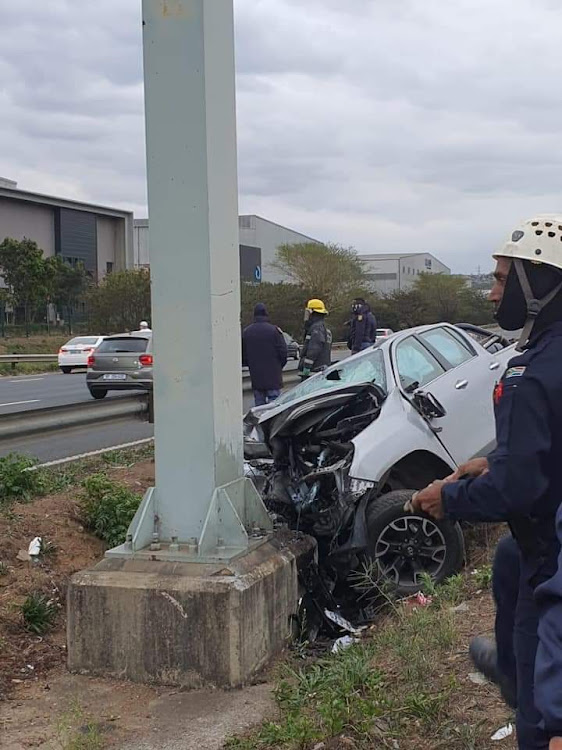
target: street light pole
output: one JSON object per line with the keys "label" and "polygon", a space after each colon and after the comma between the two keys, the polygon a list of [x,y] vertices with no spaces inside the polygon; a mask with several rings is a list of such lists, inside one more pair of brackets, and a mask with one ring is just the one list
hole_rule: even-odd
{"label": "street light pole", "polygon": [[194,559],[201,561],[228,559],[246,550],[271,527],[271,521],[255,488],[243,475],[240,310],[234,56],[233,0],[143,0],[144,62],[154,350],[155,488],[148,491],[129,531],[126,544],[108,554],[168,560]]}

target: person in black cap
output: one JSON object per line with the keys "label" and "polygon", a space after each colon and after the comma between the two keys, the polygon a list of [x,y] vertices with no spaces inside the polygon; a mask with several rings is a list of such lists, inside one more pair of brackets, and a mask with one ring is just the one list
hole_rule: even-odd
{"label": "person in black cap", "polygon": [[256,303],[254,310],[254,322],[244,329],[242,337],[242,364],[249,367],[253,392],[256,406],[260,406],[276,399],[280,394],[282,386],[282,371],[287,361],[287,347],[281,329],[270,323],[266,308],[263,303]]}

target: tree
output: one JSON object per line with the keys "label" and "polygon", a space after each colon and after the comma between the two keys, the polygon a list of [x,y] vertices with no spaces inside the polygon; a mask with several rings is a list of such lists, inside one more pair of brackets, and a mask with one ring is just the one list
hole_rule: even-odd
{"label": "tree", "polygon": [[54,256],[45,260],[46,270],[48,281],[48,295],[47,302],[52,302],[61,310],[68,324],[68,333],[72,335],[72,322],[74,310],[87,291],[91,281],[82,263],[73,266],[66,262],[59,256]]}
{"label": "tree", "polygon": [[34,241],[25,238],[21,241],[6,237],[0,245],[0,272],[9,291],[10,299],[15,307],[20,306],[24,307],[26,335],[29,336],[29,326],[31,313],[41,300],[46,298],[48,281],[45,264],[43,258],[43,252]]}
{"label": "tree", "polygon": [[349,305],[353,294],[364,293],[367,288],[367,281],[363,265],[355,250],[334,244],[301,243],[283,245],[278,248],[275,261],[271,264],[274,269],[285,275],[290,282],[311,291],[315,297],[322,298],[328,307],[337,308],[344,303]]}
{"label": "tree", "polygon": [[139,269],[111,273],[104,278],[98,287],[92,287],[87,296],[90,309],[91,321],[96,329],[108,333],[137,329],[140,321],[144,319],[151,320],[151,310],[150,275],[147,269]]}

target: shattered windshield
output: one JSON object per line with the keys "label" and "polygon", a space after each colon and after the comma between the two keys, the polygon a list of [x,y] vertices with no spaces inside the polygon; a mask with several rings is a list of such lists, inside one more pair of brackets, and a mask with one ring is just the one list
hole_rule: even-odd
{"label": "shattered windshield", "polygon": [[331,367],[322,374],[309,378],[280,396],[275,402],[275,405],[291,402],[296,399],[323,391],[347,385],[355,385],[368,382],[377,384],[386,392],[386,378],[383,351],[376,349],[365,355],[355,355],[344,360],[336,366]]}

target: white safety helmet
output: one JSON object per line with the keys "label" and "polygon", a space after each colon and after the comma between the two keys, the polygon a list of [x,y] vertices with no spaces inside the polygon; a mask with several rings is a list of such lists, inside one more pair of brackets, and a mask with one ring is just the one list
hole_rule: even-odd
{"label": "white safety helmet", "polygon": [[503,257],[531,261],[537,263],[542,263],[556,267],[562,270],[562,215],[548,215],[544,214],[525,221],[512,232],[510,237],[501,250],[494,254],[494,258]]}
{"label": "white safety helmet", "polygon": [[139,329],[141,330],[145,330],[149,328],[147,321],[141,321],[139,325]]}
{"label": "white safety helmet", "polygon": [[512,232],[510,238],[498,252],[493,255],[497,259],[503,257],[512,259],[526,303],[526,321],[518,344],[517,349],[522,350],[528,342],[536,320],[541,311],[562,291],[562,275],[560,282],[543,297],[539,300],[534,295],[523,261],[528,261],[538,266],[547,265],[562,271],[562,215],[554,214],[543,214],[525,221]]}

